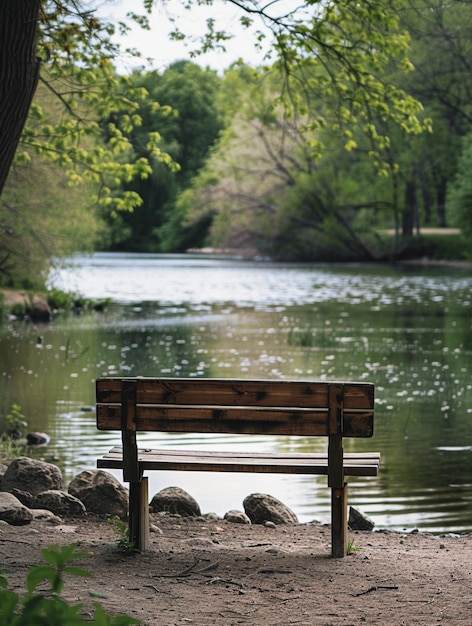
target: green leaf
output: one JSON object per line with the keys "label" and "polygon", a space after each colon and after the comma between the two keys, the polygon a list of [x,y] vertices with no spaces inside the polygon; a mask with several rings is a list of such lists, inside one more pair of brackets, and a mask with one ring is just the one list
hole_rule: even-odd
{"label": "green leaf", "polygon": [[89,589],[88,592],[89,596],[95,598],[105,598],[109,597],[107,595],[102,593],[103,592],[96,591],[92,589]]}
{"label": "green leaf", "polygon": [[2,589],[0,592],[0,623],[3,626],[8,626],[14,623],[13,620],[17,607],[19,603],[19,595],[11,591]]}
{"label": "green leaf", "polygon": [[48,565],[38,565],[30,568],[27,575],[26,583],[26,587],[29,593],[33,593],[36,589],[39,584],[46,580],[50,583],[51,587],[53,587],[55,582],[56,576],[56,570],[52,567]]}
{"label": "green leaf", "polygon": [[90,577],[91,573],[88,571],[82,568],[72,566],[68,566],[63,569],[64,573],[67,573],[75,576],[82,577]]}

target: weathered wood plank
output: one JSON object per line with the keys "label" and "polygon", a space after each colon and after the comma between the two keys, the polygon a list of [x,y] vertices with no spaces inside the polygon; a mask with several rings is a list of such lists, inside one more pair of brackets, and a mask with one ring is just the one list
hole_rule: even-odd
{"label": "weathered wood plank", "polygon": [[[224,405],[239,406],[294,406],[302,408],[328,408],[329,387],[334,383],[322,381],[291,381],[257,380],[162,378],[144,378],[137,378],[137,404]],[[374,404],[374,385],[370,383],[343,383],[344,408],[372,409]],[[96,381],[97,403],[121,403],[121,392],[124,379],[112,378],[103,378]]]}
{"label": "weathered wood plank", "polygon": [[343,558],[347,553],[347,528],[348,524],[347,513],[347,494],[348,488],[346,483],[341,487],[332,488],[331,507],[331,527],[332,549],[332,558]]}
{"label": "weathered wood plank", "polygon": [[[304,436],[329,436],[328,414],[326,410],[290,409],[263,408],[241,407],[199,406],[190,407],[184,406],[152,405],[145,406],[136,406],[135,423],[137,431],[187,432],[212,433],[293,435]],[[353,437],[369,437],[373,436],[374,415],[373,411],[351,412],[344,411],[342,435]],[[102,430],[121,430],[121,406],[114,404],[97,404],[97,429]]]}
{"label": "weathered wood plank", "polygon": [[[321,453],[284,453],[276,454],[270,453],[197,451],[191,450],[139,450],[139,462],[141,470],[205,471],[249,472],[262,473],[305,474],[324,475],[328,474],[328,455]],[[379,453],[369,453],[364,455],[357,453],[343,455],[344,475],[357,476],[377,476],[381,459]],[[118,469],[123,468],[123,458],[121,449],[116,447],[97,461],[97,466],[101,468]]]}

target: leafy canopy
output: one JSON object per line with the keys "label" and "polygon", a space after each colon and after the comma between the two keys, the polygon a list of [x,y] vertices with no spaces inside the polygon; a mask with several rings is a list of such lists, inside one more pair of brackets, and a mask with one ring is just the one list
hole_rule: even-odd
{"label": "leafy canopy", "polygon": [[[349,125],[361,129],[371,144],[371,156],[375,158],[379,167],[389,168],[381,159],[381,155],[389,146],[389,137],[383,129],[388,121],[406,132],[416,134],[430,127],[430,121],[424,118],[421,103],[387,78],[395,72],[408,73],[414,69],[409,57],[410,38],[402,23],[402,12],[406,5],[406,0],[358,0],[310,0],[303,3],[281,0],[267,3],[256,0],[229,0],[241,10],[241,25],[252,29],[256,46],[264,45],[267,50],[267,65],[276,73],[280,88],[279,102],[294,115],[307,117],[306,127],[307,141],[314,154],[320,155],[326,146],[313,136],[314,131],[325,129],[344,139],[346,149],[351,150],[358,147]],[[200,52],[212,47],[223,48],[231,33],[218,29],[214,19],[209,19],[207,33],[200,41]],[[213,4],[208,0],[189,0],[183,4],[190,8],[195,4]],[[172,36],[182,39],[186,36],[176,28]],[[320,107],[320,102],[330,102],[330,109]]]}
{"label": "leafy canopy", "polygon": [[[128,182],[135,178],[146,178],[152,172],[148,158],[156,158],[172,166],[172,158],[159,148],[160,136],[157,131],[148,132],[144,155],[137,157],[133,154],[129,134],[143,123],[139,108],[147,98],[147,90],[134,86],[128,76],[118,75],[114,67],[115,58],[122,53],[138,57],[139,52],[128,49],[123,52],[114,40],[116,35],[125,35],[129,25],[123,23],[111,24],[97,18],[89,5],[75,0],[65,3],[54,0],[45,0],[42,4],[38,29],[38,53],[42,60],[41,83],[58,101],[55,119],[50,118],[37,101],[32,104],[28,122],[22,136],[22,149],[17,155],[17,162],[29,162],[31,149],[66,169],[70,186],[87,181],[97,185],[98,192],[94,200],[112,210],[131,210],[142,201],[133,191],[113,193],[120,181]],[[130,15],[130,19],[146,27],[146,20],[136,15]],[[99,124],[99,120],[112,117],[114,121],[109,123],[105,129]]]}
{"label": "leafy canopy", "polygon": [[[412,67],[408,59],[409,36],[400,28],[399,13],[404,0],[362,0],[310,1],[302,3],[280,0],[268,4],[253,0],[228,0],[239,9],[242,26],[256,28],[255,46],[270,39],[267,58],[268,65],[281,75],[279,101],[294,114],[306,116],[307,143],[314,154],[322,153],[324,145],[314,135],[314,130],[324,128],[345,137],[346,149],[358,147],[348,126],[358,125],[371,142],[371,152],[380,167],[385,167],[380,154],[390,141],[375,120],[390,120],[407,132],[418,133],[428,121],[420,121],[421,104],[402,90],[384,80],[385,70],[391,66],[408,72]],[[39,104],[33,104],[29,122],[23,134],[23,146],[34,150],[66,168],[71,186],[86,180],[99,185],[96,200],[111,211],[132,209],[141,203],[139,195],[132,190],[116,191],[118,183],[151,176],[150,159],[158,159],[172,167],[173,160],[160,146],[161,138],[158,129],[148,134],[144,154],[134,155],[129,135],[142,125],[142,110],[147,97],[146,90],[133,84],[128,76],[118,75],[113,64],[120,54],[139,56],[136,50],[121,49],[117,42],[119,36],[123,39],[132,22],[149,29],[147,14],[153,10],[153,0],[143,0],[144,15],[129,12],[126,23],[113,24],[96,16],[94,2],[43,0],[39,24],[38,53],[43,61],[42,82],[58,99],[62,109],[55,120],[47,119]],[[200,52],[216,47],[223,48],[231,33],[221,30],[213,19],[208,19],[206,35],[200,41]],[[181,4],[190,11],[195,4],[212,4],[211,0],[187,0]],[[332,109],[321,112],[317,103],[327,97],[333,104]],[[28,161],[29,155],[27,148],[18,153],[18,160]],[[98,120],[113,118],[104,132]],[[176,23],[173,38],[184,37]]]}

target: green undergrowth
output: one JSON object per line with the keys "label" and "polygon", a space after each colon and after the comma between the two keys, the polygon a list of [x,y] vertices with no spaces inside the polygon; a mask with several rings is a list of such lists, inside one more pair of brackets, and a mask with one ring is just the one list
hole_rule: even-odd
{"label": "green undergrowth", "polygon": [[[77,551],[77,544],[71,544],[63,547],[51,546],[42,550],[44,564],[31,566],[27,572],[25,584],[26,591],[22,594],[11,590],[6,576],[8,572],[0,571],[0,625],[5,626],[79,626],[85,624],[91,624],[97,626],[128,626],[141,622],[127,615],[112,615],[105,611],[99,602],[94,601],[94,615],[82,613],[83,603],[71,604],[62,596],[66,576],[90,577],[89,571],[75,565],[74,560],[88,558],[89,554]],[[96,592],[89,591],[90,597],[97,597]]]}

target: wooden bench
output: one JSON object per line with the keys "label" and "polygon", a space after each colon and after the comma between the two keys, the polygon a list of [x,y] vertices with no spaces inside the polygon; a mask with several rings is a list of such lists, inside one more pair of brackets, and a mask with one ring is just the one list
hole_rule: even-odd
{"label": "wooden bench", "polygon": [[[129,538],[142,552],[149,548],[149,516],[148,481],[142,474],[148,470],[212,471],[327,475],[332,494],[331,509],[332,557],[344,557],[347,549],[347,493],[346,476],[377,476],[381,457],[379,453],[343,453],[343,437],[372,437],[374,421],[374,385],[370,383],[256,380],[159,378],[101,378],[96,381],[97,425],[98,430],[114,430],[122,432],[122,448],[114,448],[96,462],[98,468],[123,469],[124,481],[130,483],[129,524]],[[205,452],[182,450],[138,450],[136,435],[138,431],[309,436],[328,437],[327,453],[277,453]]]}

